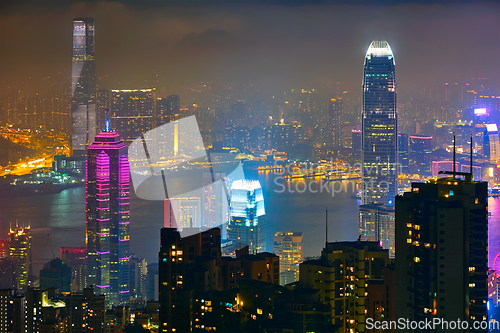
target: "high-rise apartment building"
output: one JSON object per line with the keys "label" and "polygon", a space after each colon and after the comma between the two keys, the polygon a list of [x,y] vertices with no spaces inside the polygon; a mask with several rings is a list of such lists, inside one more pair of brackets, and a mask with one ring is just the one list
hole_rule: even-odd
{"label": "high-rise apartment building", "polygon": [[231,184],[230,205],[230,220],[227,227],[227,238],[236,243],[241,244],[240,248],[247,245],[249,246],[250,253],[256,253],[265,251],[266,244],[265,239],[265,212],[263,195],[261,186],[259,181],[241,180],[236,180]]}
{"label": "high-rise apartment building", "polygon": [[9,253],[12,265],[12,288],[25,291],[29,284],[29,279],[32,272],[31,267],[32,260],[31,255],[31,235],[29,227],[16,227],[13,229],[11,228],[9,232]]}
{"label": "high-rise apartment building", "polygon": [[72,68],[71,103],[72,125],[71,141],[73,154],[77,156],[85,156],[87,147],[93,142],[95,137],[97,128],[96,117],[96,95],[95,62],[94,25],[94,18],[73,18],[73,35]]}
{"label": "high-rise apartment building", "polygon": [[395,258],[395,231],[394,227],[395,223],[395,216],[394,207],[389,207],[378,204],[368,204],[366,205],[360,205],[359,210],[360,215],[359,218],[360,240],[365,241],[372,241],[377,242],[385,249],[389,250],[389,258]]}
{"label": "high-rise apartment building", "polygon": [[129,257],[129,195],[130,177],[126,143],[121,140],[119,134],[109,128],[109,120],[108,118],[106,128],[97,135],[93,144],[88,148],[87,167],[86,201],[87,245],[87,272],[88,276],[87,285],[94,285],[97,294],[106,295],[106,302],[108,307],[125,304],[129,298]]}
{"label": "high-rise apartment building", "polygon": [[390,47],[386,41],[373,41],[370,46],[365,57],[362,100],[362,162],[363,166],[362,183],[363,187],[362,204],[379,203],[389,206],[393,206],[394,198],[397,193],[397,175],[398,171],[397,164],[397,114],[395,68],[394,56]]}
{"label": "high-rise apartment building", "polygon": [[166,98],[157,98],[156,105],[156,123],[155,127],[165,124],[178,119],[180,114],[180,100],[178,95],[171,95]]}
{"label": "high-rise apartment building", "polygon": [[77,333],[89,331],[100,333],[107,332],[105,324],[106,324],[105,295],[97,295],[94,293],[94,289],[89,287],[84,289],[82,293],[75,293],[60,295],[60,299],[66,304],[67,324],[67,332],[72,333]]}
{"label": "high-rise apartment building", "polygon": [[138,298],[146,299],[147,295],[146,289],[147,277],[147,261],[143,258],[138,258],[132,255],[130,262],[130,288],[131,296]]}
{"label": "high-rise apartment building", "polygon": [[[302,232],[276,232],[274,238],[274,253],[279,257],[280,265],[280,284],[284,284],[293,282],[298,279],[298,265],[303,261],[302,248]],[[285,275],[292,275],[291,278],[286,278]]]}
{"label": "high-rise apartment building", "polygon": [[377,242],[366,242],[358,240],[353,242],[343,242],[327,243],[322,252],[320,259],[306,261],[300,264],[300,276],[299,283],[300,287],[315,289],[319,291],[319,301],[324,304],[330,304],[332,322],[335,326],[340,327],[339,332],[366,332],[367,306],[367,286],[374,281],[382,282],[384,278],[384,267],[389,263],[388,251],[381,248]]}
{"label": "high-rise apartment building", "polygon": [[332,146],[338,149],[342,148],[344,146],[343,129],[344,129],[343,116],[344,112],[342,99],[337,97],[338,98],[331,98],[328,105],[329,118],[330,132],[329,134]]}
{"label": "high-rise apartment building", "polygon": [[[469,173],[462,173],[453,177],[433,179],[425,183],[413,183],[411,192],[407,192],[402,196],[396,197],[396,245],[397,251],[395,271],[396,275],[396,318],[407,318],[411,321],[432,321],[438,318],[447,321],[468,321],[472,328],[472,321],[487,320],[488,276],[488,211],[487,182],[473,181]],[[488,332],[486,329],[473,332]]]}
{"label": "high-rise apartment building", "polygon": [[[160,323],[159,332],[190,332],[190,291],[195,289],[200,283],[205,291],[218,289],[219,283],[218,273],[221,259],[220,244],[220,229],[214,228],[207,231],[183,238],[175,228],[161,228],[161,245],[159,255],[159,309]],[[196,265],[188,265],[194,263]]]}

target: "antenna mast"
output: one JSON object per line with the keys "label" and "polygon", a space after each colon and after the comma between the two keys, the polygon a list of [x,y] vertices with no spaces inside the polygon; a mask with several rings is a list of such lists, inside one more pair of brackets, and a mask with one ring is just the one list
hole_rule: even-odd
{"label": "antenna mast", "polygon": [[455,137],[455,133],[453,136],[453,179],[457,178],[456,177],[456,148]]}
{"label": "antenna mast", "polygon": [[327,247],[328,243],[328,211],[326,208],[325,228],[326,229],[325,238],[326,242],[325,247]]}

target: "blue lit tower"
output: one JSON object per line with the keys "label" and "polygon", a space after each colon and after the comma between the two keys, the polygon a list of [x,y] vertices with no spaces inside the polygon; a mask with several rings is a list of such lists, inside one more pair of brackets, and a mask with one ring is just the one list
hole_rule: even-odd
{"label": "blue lit tower", "polygon": [[129,299],[129,264],[130,260],[129,247],[129,188],[130,184],[129,165],[127,157],[127,144],[120,139],[120,135],[109,127],[109,118],[106,118],[106,128],[97,135],[94,142],[89,146],[87,153],[86,213],[87,228],[86,233],[88,285],[94,285],[96,292],[106,296],[106,306],[109,307],[126,304]]}
{"label": "blue lit tower", "polygon": [[238,180],[233,182],[231,186],[230,203],[230,220],[227,227],[227,238],[242,247],[248,245],[251,253],[264,252],[266,248],[265,235],[265,212],[263,195],[261,186],[259,181],[243,180]]}
{"label": "blue lit tower", "polygon": [[72,62],[72,82],[71,89],[72,97],[71,106],[72,122],[71,143],[74,156],[85,156],[86,149],[93,141],[96,134],[96,91],[95,68],[94,18],[73,18],[73,39]]}
{"label": "blue lit tower", "polygon": [[366,55],[364,66],[362,120],[362,158],[363,168],[362,183],[363,187],[362,204],[379,203],[389,206],[393,206],[394,198],[397,193],[397,122],[395,68],[394,56],[390,47],[386,41],[372,41]]}

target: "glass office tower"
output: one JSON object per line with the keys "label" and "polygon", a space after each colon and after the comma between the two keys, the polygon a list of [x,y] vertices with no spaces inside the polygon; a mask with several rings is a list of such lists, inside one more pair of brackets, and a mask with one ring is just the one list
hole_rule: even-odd
{"label": "glass office tower", "polygon": [[93,141],[96,134],[96,91],[95,68],[94,18],[73,18],[73,40],[72,63],[72,84],[71,88],[72,98],[71,104],[72,124],[71,140],[73,155],[78,156],[85,156],[86,149]]}
{"label": "glass office tower", "polygon": [[233,182],[231,187],[230,204],[230,219],[227,229],[227,237],[241,248],[248,245],[250,253],[255,253],[264,252],[266,247],[265,236],[265,212],[263,195],[261,186],[259,181],[243,180],[238,180]]}
{"label": "glass office tower", "polygon": [[114,306],[123,305],[129,301],[129,264],[130,260],[129,247],[129,188],[130,184],[129,165],[127,157],[127,144],[120,139],[120,134],[107,127],[97,135],[93,144],[89,146],[87,158],[86,211],[87,232],[86,236],[88,285],[94,285],[97,294],[106,295],[106,305],[109,309]]}
{"label": "glass office tower", "polygon": [[363,187],[362,204],[379,203],[388,206],[392,206],[397,192],[397,176],[398,172],[397,163],[397,122],[395,68],[394,56],[390,47],[386,41],[372,41],[365,58],[363,84],[362,127],[362,157],[363,169],[362,182]]}

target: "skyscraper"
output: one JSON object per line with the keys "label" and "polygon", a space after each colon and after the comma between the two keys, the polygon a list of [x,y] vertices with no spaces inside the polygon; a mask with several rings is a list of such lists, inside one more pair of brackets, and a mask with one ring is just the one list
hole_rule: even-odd
{"label": "skyscraper", "polygon": [[111,90],[111,116],[115,128],[120,134],[125,142],[129,144],[134,140],[153,128],[154,114],[154,94],[155,88],[151,89],[116,90]]}
{"label": "skyscraper", "polygon": [[409,136],[409,172],[413,174],[424,175],[430,176],[432,172],[431,170],[432,156],[432,136]]}
{"label": "skyscraper", "polygon": [[96,96],[95,65],[94,23],[94,18],[73,18],[73,40],[72,63],[72,84],[71,88],[72,98],[71,104],[72,124],[71,142],[72,146],[73,154],[77,156],[85,156],[87,147],[93,142],[96,134]]}
{"label": "skyscraper", "polygon": [[363,241],[372,241],[377,242],[385,249],[389,250],[389,258],[395,258],[395,241],[394,237],[395,233],[394,227],[395,219],[394,207],[387,207],[380,204],[368,204],[366,205],[360,205],[359,210],[360,215],[359,217],[360,239]]}
{"label": "skyscraper", "polygon": [[[215,228],[183,238],[175,228],[161,228],[161,243],[159,255],[159,319],[160,323],[159,332],[190,332],[190,295],[192,290],[198,289],[200,282],[204,290],[218,290],[219,283],[218,274],[221,260],[220,243],[220,229]],[[195,265],[188,265],[197,261]]]}
{"label": "skyscraper", "polygon": [[483,148],[485,159],[491,163],[498,163],[500,160],[500,145],[498,128],[496,124],[486,124],[486,130],[484,133],[484,141]]}
{"label": "skyscraper", "polygon": [[362,199],[362,204],[377,203],[392,206],[397,192],[397,115],[395,69],[395,63],[393,53],[387,41],[372,41],[365,58],[363,83],[362,112],[362,159],[363,167],[362,184],[363,188]]}
{"label": "skyscraper", "polygon": [[106,295],[106,303],[108,307],[124,304],[129,300],[129,259],[129,187],[130,179],[127,155],[127,145],[120,139],[120,135],[109,127],[109,119],[106,120],[106,128],[97,135],[94,142],[88,149],[87,161],[86,212],[87,233],[86,237],[87,249],[87,270],[88,276],[87,285],[94,285],[97,294]]}
{"label": "skyscraper", "polygon": [[25,291],[29,284],[29,279],[31,272],[31,236],[29,227],[17,227],[13,229],[10,229],[9,236],[9,252],[12,264],[12,286],[16,289]]}
{"label": "skyscraper", "polygon": [[265,237],[265,213],[264,202],[261,185],[259,181],[243,180],[238,180],[233,182],[231,187],[230,202],[230,220],[227,227],[227,237],[234,242],[241,244],[240,248],[247,245],[249,246],[250,253],[264,252],[266,246]]}
{"label": "skyscraper", "polygon": [[381,248],[378,242],[367,242],[358,240],[353,242],[341,242],[327,243],[321,254],[320,259],[310,260],[300,263],[300,277],[298,285],[304,288],[311,288],[319,291],[319,301],[324,304],[331,304],[331,315],[332,323],[342,329],[338,332],[366,332],[365,322],[367,318],[367,288],[370,283],[384,281],[384,267],[389,262],[388,251]]}
{"label": "skyscraper", "polygon": [[160,126],[164,124],[178,119],[180,114],[180,100],[178,95],[171,95],[166,98],[157,98],[156,105],[156,123],[155,127]]}
{"label": "skyscraper", "polygon": [[[298,268],[298,264],[302,262],[302,232],[277,232],[274,236],[274,252],[280,259],[280,275],[286,274],[291,271],[292,275],[296,275],[295,278],[298,279],[298,269],[293,268]],[[280,278],[281,281],[281,275]]]}
{"label": "skyscraper", "polygon": [[344,114],[343,106],[343,102],[341,98],[331,98],[328,109],[329,113],[330,131],[329,136],[330,134],[331,142],[332,146],[336,148],[336,149],[340,149],[344,145],[343,134],[343,112]]}
{"label": "skyscraper", "polygon": [[[411,192],[407,192],[402,196],[396,197],[396,246],[397,250],[396,263],[396,318],[407,318],[411,321],[432,321],[437,318],[447,321],[478,321],[487,320],[488,238],[488,213],[487,182],[473,181],[470,174],[460,174],[464,179],[453,177],[433,179],[425,183],[413,183]],[[487,330],[474,330],[474,332],[487,332]]]}

